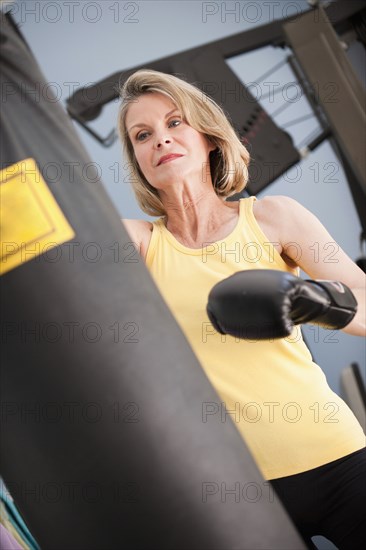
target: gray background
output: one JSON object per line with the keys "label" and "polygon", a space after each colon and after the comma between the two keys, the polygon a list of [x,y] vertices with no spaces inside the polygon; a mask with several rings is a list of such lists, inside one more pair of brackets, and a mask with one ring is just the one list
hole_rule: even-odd
{"label": "gray background", "polygon": [[[77,88],[102,79],[110,74],[196,46],[265,24],[273,20],[300,13],[309,7],[307,1],[221,1],[217,2],[153,0],[128,2],[105,1],[93,2],[80,1],[29,1],[3,2],[3,10],[12,7],[14,16],[50,84],[49,89],[23,90],[24,94],[47,94],[51,89],[63,106],[67,97]],[[285,194],[297,200],[318,216],[333,237],[353,260],[360,256],[359,238],[361,229],[343,170],[329,143],[325,142],[306,159],[272,184],[263,193],[267,195]],[[227,62],[245,84],[251,84],[251,90],[268,112],[272,113],[286,102],[289,106],[274,119],[280,126],[312,112],[287,64],[259,83],[259,77],[290,54],[288,50],[267,47],[250,53],[232,58]],[[76,129],[101,175],[105,186],[121,217],[153,220],[140,211],[128,182],[129,173],[118,142],[108,149],[102,147],[76,124]],[[308,344],[315,359],[326,373],[330,386],[340,394],[340,372],[349,363],[358,361],[365,376],[365,340],[339,332],[331,334],[321,329],[306,326],[305,331]],[[116,125],[118,101],[108,105],[98,119],[90,124],[104,136]],[[314,117],[286,128],[298,146],[307,142],[307,137],[319,128]],[[365,83],[365,53],[361,44],[354,42],[346,52],[360,79]],[[277,90],[286,83],[285,91],[267,97],[270,90]],[[319,548],[331,548],[329,544],[318,539]],[[222,82],[222,94],[229,93]]]}

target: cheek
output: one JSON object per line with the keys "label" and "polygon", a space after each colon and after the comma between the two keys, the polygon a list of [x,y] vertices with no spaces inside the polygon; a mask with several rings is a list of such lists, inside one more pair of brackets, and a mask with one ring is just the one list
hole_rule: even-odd
{"label": "cheek", "polygon": [[146,152],[144,155],[144,151],[140,149],[136,153],[136,149],[135,152],[135,158],[139,166],[142,171],[145,171],[147,165]]}
{"label": "cheek", "polygon": [[130,173],[132,169],[133,170],[132,166],[136,166],[136,173],[140,172],[142,176],[143,176],[147,179],[146,169],[145,168],[142,160],[140,155],[135,152],[134,153],[134,160],[131,166],[127,163],[126,168]]}
{"label": "cheek", "polygon": [[193,148],[198,152],[199,151],[200,153],[204,152],[208,154],[209,152],[209,144],[205,137],[202,134],[194,132],[193,134],[192,131],[188,137],[188,139]]}

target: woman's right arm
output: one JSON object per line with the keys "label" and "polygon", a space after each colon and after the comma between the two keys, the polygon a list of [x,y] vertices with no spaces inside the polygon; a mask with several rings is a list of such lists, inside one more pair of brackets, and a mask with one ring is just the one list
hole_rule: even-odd
{"label": "woman's right arm", "polygon": [[142,257],[145,260],[146,255],[151,236],[153,226],[151,222],[146,221],[142,220],[128,219],[121,219],[124,225],[131,238],[131,240]]}

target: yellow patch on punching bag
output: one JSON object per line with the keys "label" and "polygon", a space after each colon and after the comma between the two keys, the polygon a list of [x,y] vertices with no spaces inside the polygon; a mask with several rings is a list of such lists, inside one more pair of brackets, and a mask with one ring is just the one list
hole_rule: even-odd
{"label": "yellow patch on punching bag", "polygon": [[70,240],[76,235],[48,187],[34,159],[25,159],[0,171],[0,220],[1,242],[0,274],[3,274],[65,242]]}

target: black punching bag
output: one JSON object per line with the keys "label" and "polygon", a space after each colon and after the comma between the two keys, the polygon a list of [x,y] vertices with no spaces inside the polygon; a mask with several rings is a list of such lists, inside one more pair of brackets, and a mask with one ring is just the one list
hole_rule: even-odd
{"label": "black punching bag", "polygon": [[277,499],[263,480],[234,424],[216,415],[203,422],[202,411],[208,404],[221,402],[131,244],[118,215],[99,181],[91,181],[90,161],[62,107],[56,102],[23,38],[9,16],[1,15],[1,172],[3,238],[1,269],[2,320],[1,395],[2,402],[1,475],[25,520],[42,549],[170,549],[251,549],[299,549],[305,547]]}

